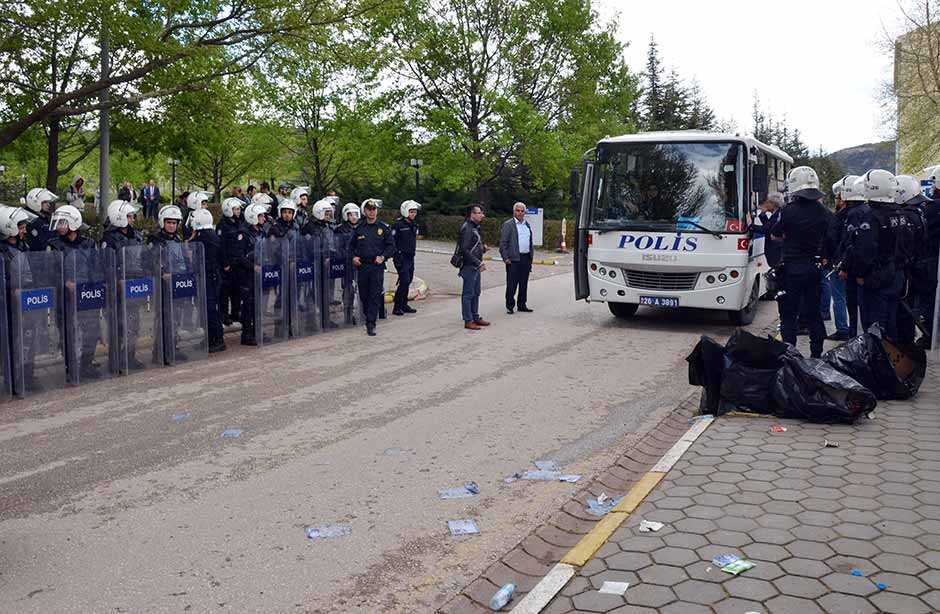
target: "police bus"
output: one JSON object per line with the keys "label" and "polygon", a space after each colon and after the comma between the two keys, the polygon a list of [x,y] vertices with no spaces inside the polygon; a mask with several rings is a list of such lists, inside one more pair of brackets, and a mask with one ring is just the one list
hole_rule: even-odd
{"label": "police bus", "polygon": [[745,136],[696,131],[642,133],[604,139],[584,156],[583,177],[573,170],[572,186],[578,211],[575,238],[575,276],[576,298],[607,303],[612,314],[619,318],[631,318],[641,305],[657,308],[688,307],[726,311],[735,325],[749,324],[756,315],[758,301],[765,288],[764,274],[769,270],[763,251],[764,237],[747,233],[746,212],[756,218],[757,208],[769,190],[784,191],[785,179],[793,160],[781,150]]}

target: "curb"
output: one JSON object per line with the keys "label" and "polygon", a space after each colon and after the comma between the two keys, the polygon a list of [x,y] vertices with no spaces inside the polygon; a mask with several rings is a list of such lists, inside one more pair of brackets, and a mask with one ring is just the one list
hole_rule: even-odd
{"label": "curb", "polygon": [[575,575],[578,569],[586,564],[640,505],[702,433],[707,429],[714,420],[714,416],[706,416],[697,419],[687,431],[631,489],[614,509],[602,518],[538,583],[511,612],[519,614],[537,614],[543,610]]}

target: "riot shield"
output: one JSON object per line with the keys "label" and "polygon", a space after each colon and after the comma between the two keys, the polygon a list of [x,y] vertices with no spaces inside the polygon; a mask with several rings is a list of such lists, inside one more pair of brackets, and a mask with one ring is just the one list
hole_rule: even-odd
{"label": "riot shield", "polygon": [[159,246],[124,246],[117,256],[116,265],[117,341],[117,361],[120,374],[126,374],[163,366],[162,284],[160,283],[161,257]]}
{"label": "riot shield", "polygon": [[292,337],[304,337],[322,331],[321,299],[320,294],[322,271],[322,254],[319,242],[309,234],[292,238],[290,245],[289,285],[290,307],[290,333]]}
{"label": "riot shield", "polygon": [[11,363],[13,375],[13,390],[20,397],[36,392],[64,387],[66,383],[66,364],[64,348],[63,261],[62,252],[26,252],[17,255],[10,264],[11,312],[12,331]]}
{"label": "riot shield", "polygon": [[322,288],[323,298],[324,328],[332,328],[354,326],[363,322],[356,282],[356,269],[352,264],[351,243],[349,243],[349,235],[336,234],[329,237],[323,246],[323,268],[324,272]]}
{"label": "riot shield", "polygon": [[289,241],[283,238],[262,238],[255,244],[255,339],[258,345],[286,340],[289,332],[288,285]]}
{"label": "riot shield", "polygon": [[168,366],[208,358],[208,337],[204,257],[203,245],[198,242],[183,243],[169,242],[161,247],[162,267],[163,349],[164,361]]}
{"label": "riot shield", "polygon": [[4,260],[0,257],[0,401],[9,399],[12,395],[12,376],[10,368],[10,343],[9,324],[7,306],[7,279]]}
{"label": "riot shield", "polygon": [[115,307],[114,292],[114,249],[81,249],[67,251],[64,256],[65,296],[65,348],[69,383],[76,385],[117,375],[117,352],[113,340],[116,330],[113,324]]}

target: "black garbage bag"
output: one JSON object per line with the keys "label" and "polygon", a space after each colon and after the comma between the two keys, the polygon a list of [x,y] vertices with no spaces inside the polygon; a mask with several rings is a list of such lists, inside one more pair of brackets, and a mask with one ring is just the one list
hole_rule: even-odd
{"label": "black garbage bag", "polygon": [[689,384],[704,387],[700,408],[701,413],[717,415],[720,399],[720,392],[724,363],[725,349],[713,339],[707,336],[702,336],[686,359],[689,365]]}
{"label": "black garbage bag", "polygon": [[783,366],[778,370],[773,387],[773,396],[780,416],[804,419],[813,422],[830,423],[835,422],[852,423],[875,408],[877,403],[874,394],[854,379],[837,370],[824,360],[787,355],[782,358]]}
{"label": "black garbage bag", "polygon": [[774,413],[773,386],[776,374],[781,365],[781,357],[788,352],[788,345],[769,337],[764,338],[758,337],[746,331],[738,329],[725,344],[725,359],[720,388],[721,401],[718,410],[719,414],[735,411],[743,411],[768,414]]}
{"label": "black garbage bag", "polygon": [[874,393],[875,397],[882,400],[895,399],[907,399],[915,395],[923,380],[926,369],[926,353],[916,348],[900,348],[889,341],[882,339],[880,328],[876,325],[866,332],[827,352],[823,357],[826,362],[842,373],[850,377]]}

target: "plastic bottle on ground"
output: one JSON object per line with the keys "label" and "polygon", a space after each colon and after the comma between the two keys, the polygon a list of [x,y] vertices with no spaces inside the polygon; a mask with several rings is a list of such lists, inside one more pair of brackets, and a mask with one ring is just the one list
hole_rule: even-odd
{"label": "plastic bottle on ground", "polygon": [[503,608],[511,599],[517,587],[515,583],[507,583],[500,588],[492,597],[489,605],[491,610],[497,611]]}

